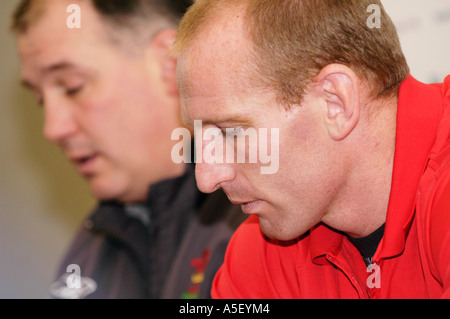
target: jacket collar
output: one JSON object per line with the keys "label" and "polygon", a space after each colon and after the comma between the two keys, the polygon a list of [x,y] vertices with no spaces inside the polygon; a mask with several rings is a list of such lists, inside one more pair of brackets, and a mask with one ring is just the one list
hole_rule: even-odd
{"label": "jacket collar", "polygon": [[[152,222],[156,222],[160,221],[164,224],[164,221],[168,222],[175,217],[168,212],[177,211],[185,211],[193,210],[199,206],[199,201],[204,199],[203,197],[199,192],[196,186],[195,175],[195,164],[187,164],[186,170],[183,176],[162,181],[151,186],[148,193],[147,204],[151,212],[151,216]],[[174,212],[177,214],[180,212]]]}
{"label": "jacket collar", "polygon": [[[386,220],[385,233],[374,258],[384,258],[396,256],[403,251],[407,235],[413,218],[417,188],[436,138],[436,134],[443,112],[442,94],[439,87],[423,84],[409,76],[401,85],[399,91],[396,137],[396,147],[394,155],[394,163],[391,190]],[[313,259],[327,253],[336,254],[338,253],[345,235],[320,224],[311,230],[311,255]]]}
{"label": "jacket collar", "polygon": [[[86,224],[92,229],[106,233],[121,240],[126,240],[125,230],[124,226],[134,221],[144,224],[145,227],[153,227],[163,225],[190,211],[194,211],[198,206],[203,197],[198,191],[196,187],[194,168],[194,164],[188,164],[185,173],[181,176],[175,178],[169,179],[153,184],[149,189],[147,201],[141,205],[146,210],[141,210],[141,214],[148,213],[148,219],[143,216],[140,217],[136,214],[130,214],[127,208],[122,204],[114,201],[102,202],[89,218]],[[143,221],[148,220],[148,222]]]}

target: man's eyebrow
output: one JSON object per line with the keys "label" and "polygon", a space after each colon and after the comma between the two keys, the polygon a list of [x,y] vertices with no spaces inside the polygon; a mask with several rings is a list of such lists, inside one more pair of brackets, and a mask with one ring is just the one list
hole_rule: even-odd
{"label": "man's eyebrow", "polygon": [[[54,63],[42,69],[41,72],[43,75],[47,75],[54,72],[67,70],[75,68],[75,66],[73,63],[66,61],[59,61],[61,62]],[[25,78],[21,80],[21,83],[25,88],[33,90],[35,89],[35,85]]]}
{"label": "man's eyebrow", "polygon": [[[251,123],[246,118],[237,116],[233,117],[220,118],[214,119],[215,118],[207,119],[201,119],[202,123],[202,125],[212,125],[227,128],[225,127],[246,126],[251,126]],[[193,120],[190,118],[186,118],[183,114],[182,119],[182,121],[185,126],[189,128],[194,128],[194,123],[195,119]]]}
{"label": "man's eyebrow", "polygon": [[56,63],[55,63],[43,68],[42,73],[45,75],[53,72],[66,70],[75,68],[75,65],[73,63],[66,61],[61,61]]}
{"label": "man's eyebrow", "polygon": [[230,126],[250,126],[250,123],[246,118],[238,116],[231,116],[231,117],[212,119],[207,119],[203,121],[204,126],[205,125],[214,125],[223,127]]}

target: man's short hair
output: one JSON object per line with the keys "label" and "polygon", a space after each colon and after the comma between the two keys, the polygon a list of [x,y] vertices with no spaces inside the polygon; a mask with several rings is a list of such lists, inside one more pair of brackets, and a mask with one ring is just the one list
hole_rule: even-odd
{"label": "man's short hair", "polygon": [[[410,71],[402,51],[396,28],[379,0],[197,0],[184,17],[180,24],[174,50],[175,55],[185,49],[191,42],[203,25],[211,23],[215,14],[228,7],[245,5],[245,29],[249,31],[251,64],[255,65],[252,69],[257,77],[265,85],[275,89],[280,103],[287,105],[301,104],[303,96],[307,87],[325,66],[334,63],[344,64],[350,68],[362,79],[366,79],[370,89],[370,98],[397,96],[399,87]],[[368,10],[370,5],[377,5],[380,10],[381,28],[371,28],[367,22],[371,14]]]}
{"label": "man's short hair", "polygon": [[[166,21],[170,22],[175,26],[183,16],[187,9],[192,4],[192,0],[89,0],[100,16],[110,23],[111,26],[121,28],[133,28],[137,21],[148,21],[150,24],[155,17],[163,17]],[[22,0],[18,5],[13,15],[12,30],[18,33],[25,33],[31,25],[38,20],[44,10],[41,4],[43,0]]]}

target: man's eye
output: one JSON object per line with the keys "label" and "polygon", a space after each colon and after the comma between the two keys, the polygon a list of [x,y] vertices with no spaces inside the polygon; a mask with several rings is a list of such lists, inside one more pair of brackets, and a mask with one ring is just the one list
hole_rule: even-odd
{"label": "man's eye", "polygon": [[244,130],[241,126],[237,127],[225,128],[221,129],[224,135],[227,135],[228,132],[228,136],[238,136],[242,134]]}
{"label": "man's eye", "polygon": [[73,96],[77,94],[83,89],[83,85],[79,85],[81,86],[72,87],[74,88],[69,88],[66,90],[66,94],[69,96]]}

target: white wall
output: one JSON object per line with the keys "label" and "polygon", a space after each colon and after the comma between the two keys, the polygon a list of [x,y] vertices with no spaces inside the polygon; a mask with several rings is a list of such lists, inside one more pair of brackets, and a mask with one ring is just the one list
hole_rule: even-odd
{"label": "white wall", "polygon": [[450,0],[381,0],[396,25],[398,30],[404,52],[410,66],[412,75],[424,83],[441,82],[446,75],[450,74]]}
{"label": "white wall", "polygon": [[[0,5],[0,102],[0,298],[47,298],[49,286],[59,259],[70,241],[78,224],[94,203],[84,184],[57,149],[45,142],[42,136],[42,111],[37,106],[30,94],[19,86],[19,66],[15,51],[14,39],[8,32],[9,18],[17,0],[1,0]],[[403,48],[415,77],[425,82],[434,82],[440,80],[450,72],[450,0],[384,0],[386,8],[398,26]]]}
{"label": "white wall", "polygon": [[20,70],[13,37],[9,32],[10,15],[18,0],[1,0],[0,5],[0,179],[0,298],[48,298],[48,287],[52,281],[57,264],[82,218],[92,208],[94,202],[84,184],[57,149],[45,141],[42,136],[42,111],[37,105],[33,97],[20,86]]}

